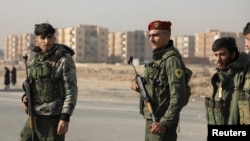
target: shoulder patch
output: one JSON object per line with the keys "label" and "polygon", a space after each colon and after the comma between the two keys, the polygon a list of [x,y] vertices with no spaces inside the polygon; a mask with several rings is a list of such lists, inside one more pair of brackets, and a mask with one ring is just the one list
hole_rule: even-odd
{"label": "shoulder patch", "polygon": [[181,78],[183,74],[183,70],[182,70],[178,68],[179,69],[175,69],[175,75],[177,78]]}

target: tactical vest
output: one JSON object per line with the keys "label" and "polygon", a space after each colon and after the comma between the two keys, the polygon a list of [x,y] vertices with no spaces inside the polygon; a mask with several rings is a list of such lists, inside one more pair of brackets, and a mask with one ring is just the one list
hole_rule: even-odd
{"label": "tactical vest", "polygon": [[[178,50],[174,49],[168,51],[163,55],[161,60],[159,60],[159,62],[154,61],[149,63],[145,65],[144,84],[148,94],[151,99],[150,99],[153,110],[156,117],[156,118],[159,117],[163,116],[163,115],[168,107],[169,107],[170,95],[169,85],[167,75],[168,70],[166,69],[165,65],[168,58],[173,55],[176,56],[181,59],[181,55],[179,54]],[[191,78],[192,74],[192,72],[190,69],[186,68],[185,72],[186,84],[187,84]],[[191,94],[191,88],[187,85],[187,91],[186,101],[183,106],[185,106],[188,102],[188,100]],[[148,113],[146,108],[144,108],[144,117],[150,117],[149,113]],[[182,62],[183,67],[185,67],[184,63]]]}
{"label": "tactical vest", "polygon": [[238,103],[240,118],[240,124],[245,125],[250,125],[250,72],[247,72],[245,76],[243,89],[241,90],[239,94]]}
{"label": "tactical vest", "polygon": [[239,113],[239,119],[238,119],[240,124],[250,124],[250,75],[249,71],[247,74],[248,69],[245,69],[245,71],[241,73],[236,74],[234,78],[233,79],[235,86],[232,92],[232,99],[237,99],[237,103],[226,103],[226,101],[220,97],[222,97],[222,86],[221,82],[217,81],[219,80],[217,73],[212,78],[212,82],[218,82],[213,86],[214,88],[214,92],[212,97],[206,97],[205,99],[206,117],[208,125],[222,125],[227,124],[228,117],[225,116],[229,111],[226,110],[227,104],[234,105],[236,105],[233,107],[237,107],[234,112]]}
{"label": "tactical vest", "polygon": [[56,69],[56,63],[59,57],[55,56],[54,52],[48,55],[38,54],[35,55],[33,63],[29,66],[29,76],[32,80],[31,84],[31,90],[33,94],[33,98],[34,104],[39,104],[51,102],[55,100],[56,98],[63,97],[64,91],[63,85],[62,82],[62,78],[57,78],[55,77]]}
{"label": "tactical vest", "polygon": [[[143,78],[145,88],[147,93],[148,94],[150,99],[149,100],[151,104],[157,121],[157,118],[162,116],[164,114],[163,111],[167,108],[169,104],[169,99],[168,101],[170,95],[169,92],[169,86],[165,71],[165,68],[161,68],[159,65],[154,62],[148,63],[150,64],[145,65],[145,67],[144,80]],[[148,112],[146,107],[144,107],[143,111],[145,119],[146,118],[151,118],[150,113]]]}

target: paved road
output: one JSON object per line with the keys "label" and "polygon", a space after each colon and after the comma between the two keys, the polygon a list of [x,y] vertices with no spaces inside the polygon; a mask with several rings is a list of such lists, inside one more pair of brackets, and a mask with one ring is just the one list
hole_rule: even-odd
{"label": "paved road", "polygon": [[[69,131],[66,136],[66,141],[97,141],[101,140],[106,141],[143,141],[144,131],[144,119],[139,115],[138,110],[138,102],[136,99],[129,102],[115,102],[109,101],[109,102],[94,100],[79,100],[74,114],[71,118],[70,127]],[[13,89],[6,91],[0,90],[0,109],[1,113],[0,120],[0,136],[2,141],[15,141],[19,140],[19,133],[27,117],[24,112],[20,104],[20,98],[22,94],[22,89]],[[206,141],[206,132],[205,117],[202,103],[191,102],[182,112],[181,117],[179,137],[178,141]]]}

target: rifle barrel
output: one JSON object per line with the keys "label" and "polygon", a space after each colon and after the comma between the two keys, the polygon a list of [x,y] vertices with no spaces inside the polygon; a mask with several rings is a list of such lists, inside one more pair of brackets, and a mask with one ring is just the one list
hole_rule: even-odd
{"label": "rifle barrel", "polygon": [[27,61],[28,57],[26,54],[24,57],[23,55],[24,62],[25,60],[26,74],[26,79],[24,83],[24,90],[26,94],[27,102],[28,100],[28,105],[26,111],[28,113],[29,117],[29,123],[31,130],[32,137],[32,141],[34,141],[34,120],[33,118],[34,114],[32,108],[33,107],[32,102],[32,98],[30,88],[30,84],[31,82],[28,76],[28,68]]}

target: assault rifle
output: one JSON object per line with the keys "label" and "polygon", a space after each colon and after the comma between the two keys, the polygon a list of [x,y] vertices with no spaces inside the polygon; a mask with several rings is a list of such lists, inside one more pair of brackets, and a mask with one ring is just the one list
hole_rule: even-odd
{"label": "assault rifle", "polygon": [[133,65],[132,66],[134,69],[136,76],[135,74],[135,79],[139,88],[139,90],[140,94],[144,101],[150,114],[154,123],[156,120],[151,104],[149,100],[149,98],[147,94],[144,86],[142,80],[141,76],[138,74],[135,68],[135,67],[132,62],[133,62],[133,57],[131,56],[128,62],[129,65]]}
{"label": "assault rifle", "polygon": [[30,89],[30,85],[31,81],[28,76],[28,67],[27,62],[28,56],[26,55],[24,55],[23,58],[25,62],[26,72],[26,79],[23,84],[23,88],[25,92],[27,100],[27,105],[26,112],[29,116],[29,121],[30,127],[32,131],[32,141],[34,141],[34,120],[33,118],[34,114],[32,102],[32,95]]}

